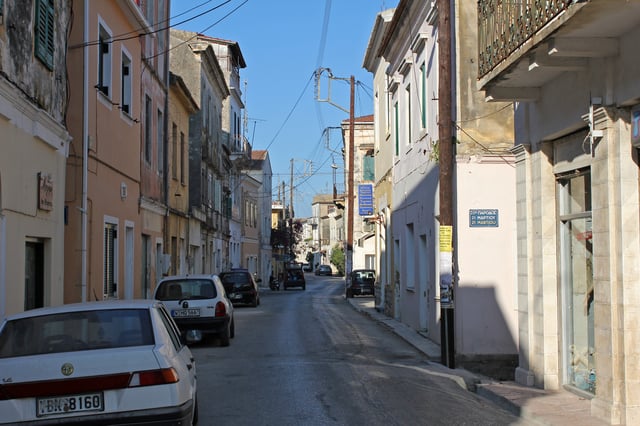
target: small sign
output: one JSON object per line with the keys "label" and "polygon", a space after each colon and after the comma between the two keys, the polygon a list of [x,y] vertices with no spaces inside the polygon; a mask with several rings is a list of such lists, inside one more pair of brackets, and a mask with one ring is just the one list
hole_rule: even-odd
{"label": "small sign", "polygon": [[498,209],[469,209],[469,227],[499,227],[499,213]]}
{"label": "small sign", "polygon": [[53,208],[53,180],[51,174],[40,172],[42,173],[38,173],[38,209],[47,211],[51,211]]}
{"label": "small sign", "polygon": [[360,184],[358,187],[358,196],[359,216],[371,216],[374,214],[373,197],[373,184]]}
{"label": "small sign", "polygon": [[452,229],[453,227],[449,225],[441,225],[439,228],[439,252],[452,252],[453,248],[452,241],[452,236],[453,234]]}

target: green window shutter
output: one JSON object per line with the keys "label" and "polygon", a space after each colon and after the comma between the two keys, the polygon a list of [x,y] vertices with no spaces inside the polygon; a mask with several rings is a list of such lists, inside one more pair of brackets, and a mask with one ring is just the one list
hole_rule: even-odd
{"label": "green window shutter", "polygon": [[34,30],[35,40],[35,56],[42,61],[49,70],[53,70],[54,40],[54,11],[53,0],[36,0],[35,26]]}

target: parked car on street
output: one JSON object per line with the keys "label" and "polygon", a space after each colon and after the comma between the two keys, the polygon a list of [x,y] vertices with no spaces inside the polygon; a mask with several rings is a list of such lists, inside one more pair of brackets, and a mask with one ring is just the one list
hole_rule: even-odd
{"label": "parked car on street", "polygon": [[161,302],[150,300],[102,301],[81,303],[35,309],[9,316],[0,324],[0,424],[58,425],[67,424],[195,424],[198,418],[196,368],[192,352],[183,342],[175,323]]}
{"label": "parked car on street", "polygon": [[242,304],[257,307],[260,303],[260,298],[258,285],[251,273],[246,269],[232,269],[232,270],[220,273],[219,275],[228,297],[234,305]]}
{"label": "parked car on street", "polygon": [[374,288],[376,276],[375,270],[371,269],[355,269],[346,278],[346,297],[351,299],[355,295],[369,295],[374,296]]}
{"label": "parked car on street", "polygon": [[189,341],[199,341],[206,335],[217,335],[220,339],[221,346],[229,346],[231,338],[235,336],[234,310],[232,302],[227,298],[223,284],[217,275],[185,275],[183,276],[170,276],[161,280],[155,290],[154,298],[163,302],[185,338]]}
{"label": "parked car on street", "polygon": [[315,271],[315,275],[330,276],[332,275],[332,270],[330,266],[328,265],[323,264],[318,266]]}
{"label": "parked car on street", "polygon": [[299,266],[295,267],[287,267],[285,271],[285,277],[283,285],[283,289],[286,290],[291,287],[301,287],[303,291],[306,289],[306,282],[302,268]]}

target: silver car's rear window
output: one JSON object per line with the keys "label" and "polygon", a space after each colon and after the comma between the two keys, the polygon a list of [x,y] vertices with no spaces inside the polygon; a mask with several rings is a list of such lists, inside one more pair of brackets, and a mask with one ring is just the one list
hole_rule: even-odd
{"label": "silver car's rear window", "polygon": [[79,351],[131,346],[154,345],[154,338],[149,311],[145,309],[114,309],[109,310],[81,311],[39,316],[13,320],[6,323],[0,334],[0,358],[4,358],[51,353]]}
{"label": "silver car's rear window", "polygon": [[178,279],[174,280],[163,281],[159,286],[156,292],[155,299],[163,301],[175,301],[193,299],[209,299],[217,297],[217,294],[215,286],[211,280],[205,279]]}

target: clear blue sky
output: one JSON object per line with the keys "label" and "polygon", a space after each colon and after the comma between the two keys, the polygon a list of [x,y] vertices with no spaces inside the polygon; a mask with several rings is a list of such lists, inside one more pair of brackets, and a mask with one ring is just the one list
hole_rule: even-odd
{"label": "clear blue sky", "polygon": [[[204,15],[176,27],[210,36],[238,42],[247,66],[241,70],[242,89],[248,118],[246,136],[255,149],[268,149],[273,170],[274,198],[278,195],[277,188],[285,181],[287,205],[289,201],[291,159],[294,166],[294,208],[296,217],[310,217],[312,197],[318,193],[331,193],[333,182],[332,163],[338,164],[337,182],[340,189],[344,188],[341,132],[331,127],[339,127],[342,120],[348,119],[348,113],[326,102],[316,102],[316,80],[312,77],[317,68],[329,68],[334,77],[345,80],[334,80],[331,84],[331,98],[334,103],[349,110],[349,79],[352,74],[357,82],[355,93],[355,116],[373,114],[372,75],[361,67],[376,16],[380,11],[397,6],[398,0],[277,0],[273,1],[259,0],[171,0],[172,25],[200,14]],[[320,82],[321,98],[328,98],[326,72]]]}

